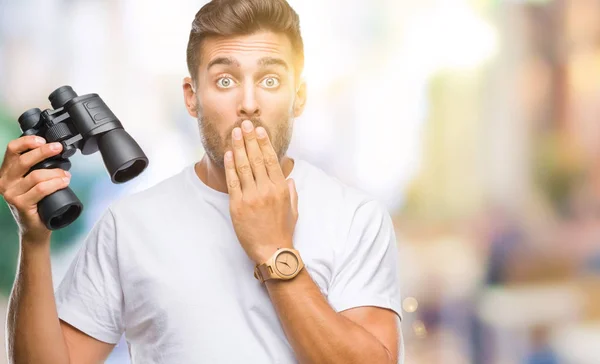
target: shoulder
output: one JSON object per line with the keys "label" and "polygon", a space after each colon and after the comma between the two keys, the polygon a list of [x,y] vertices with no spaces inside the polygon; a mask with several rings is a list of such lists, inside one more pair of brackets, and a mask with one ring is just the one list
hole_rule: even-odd
{"label": "shoulder", "polygon": [[304,160],[299,160],[299,166],[302,170],[299,183],[301,190],[299,193],[306,192],[306,197],[315,199],[323,205],[333,206],[339,211],[343,211],[353,217],[359,211],[366,211],[379,214],[386,214],[387,210],[383,203],[373,197],[365,191],[356,186],[353,186],[326,172],[322,169]]}
{"label": "shoulder", "polygon": [[150,187],[120,198],[110,204],[109,209],[115,217],[117,219],[121,217],[143,214],[150,214],[154,212],[163,213],[177,203],[181,194],[186,194],[188,181],[186,179],[189,166],[185,166],[180,172],[161,181]]}

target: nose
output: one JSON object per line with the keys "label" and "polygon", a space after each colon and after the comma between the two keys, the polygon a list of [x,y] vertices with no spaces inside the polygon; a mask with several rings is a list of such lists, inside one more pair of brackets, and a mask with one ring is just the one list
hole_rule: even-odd
{"label": "nose", "polygon": [[249,83],[244,86],[242,98],[238,108],[238,114],[242,117],[260,117],[260,109],[256,95],[256,91],[254,87],[253,83]]}

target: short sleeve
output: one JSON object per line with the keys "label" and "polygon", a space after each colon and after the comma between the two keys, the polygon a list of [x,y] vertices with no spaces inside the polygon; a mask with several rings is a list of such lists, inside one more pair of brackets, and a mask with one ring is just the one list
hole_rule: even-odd
{"label": "short sleeve", "polygon": [[339,246],[335,259],[335,270],[328,294],[328,299],[333,308],[338,312],[355,307],[366,306],[374,306],[393,310],[401,320],[401,315],[398,257],[398,252],[393,224],[390,216],[386,209],[379,203],[375,201],[369,201],[357,208],[354,212],[346,241]]}
{"label": "short sleeve", "polygon": [[124,331],[122,318],[123,296],[119,275],[116,239],[116,229],[114,216],[108,208],[88,233],[82,246],[70,266],[55,293],[58,314],[59,318],[94,338],[107,343],[117,343]]}

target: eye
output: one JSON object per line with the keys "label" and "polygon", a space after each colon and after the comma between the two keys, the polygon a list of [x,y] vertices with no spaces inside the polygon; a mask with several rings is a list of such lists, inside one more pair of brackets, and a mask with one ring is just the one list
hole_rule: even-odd
{"label": "eye", "polygon": [[279,80],[275,77],[268,77],[264,79],[261,82],[262,85],[267,88],[275,88],[279,86]]}
{"label": "eye", "polygon": [[224,88],[226,89],[231,87],[234,85],[234,81],[229,77],[222,77],[217,80],[217,86],[220,88]]}

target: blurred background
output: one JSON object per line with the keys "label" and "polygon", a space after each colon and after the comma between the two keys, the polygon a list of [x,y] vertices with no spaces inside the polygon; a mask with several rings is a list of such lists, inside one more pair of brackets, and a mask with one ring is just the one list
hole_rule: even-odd
{"label": "blurred background", "polygon": [[[314,1],[290,0],[300,16],[305,45],[309,101],[305,114],[296,121],[290,156],[309,161],[351,185],[361,188],[385,203],[395,222],[401,266],[406,363],[532,363],[600,363],[600,119],[600,0],[328,0]],[[59,86],[70,84],[78,94],[98,93],[144,149],[152,162],[142,176],[121,186],[111,184],[99,154],[73,156],[71,187],[86,206],[77,222],[53,234],[53,279],[57,286],[87,232],[108,204],[123,196],[149,187],[203,157],[196,121],[185,111],[181,87],[186,71],[185,52],[191,21],[205,1],[0,0],[0,145],[3,152],[8,142],[20,135],[16,118],[30,107],[49,108],[48,95]],[[18,246],[17,228],[5,202],[0,207],[0,322],[4,328],[7,301],[16,269]],[[129,363],[127,345],[123,338],[107,363]],[[0,363],[7,361],[2,345]]]}

